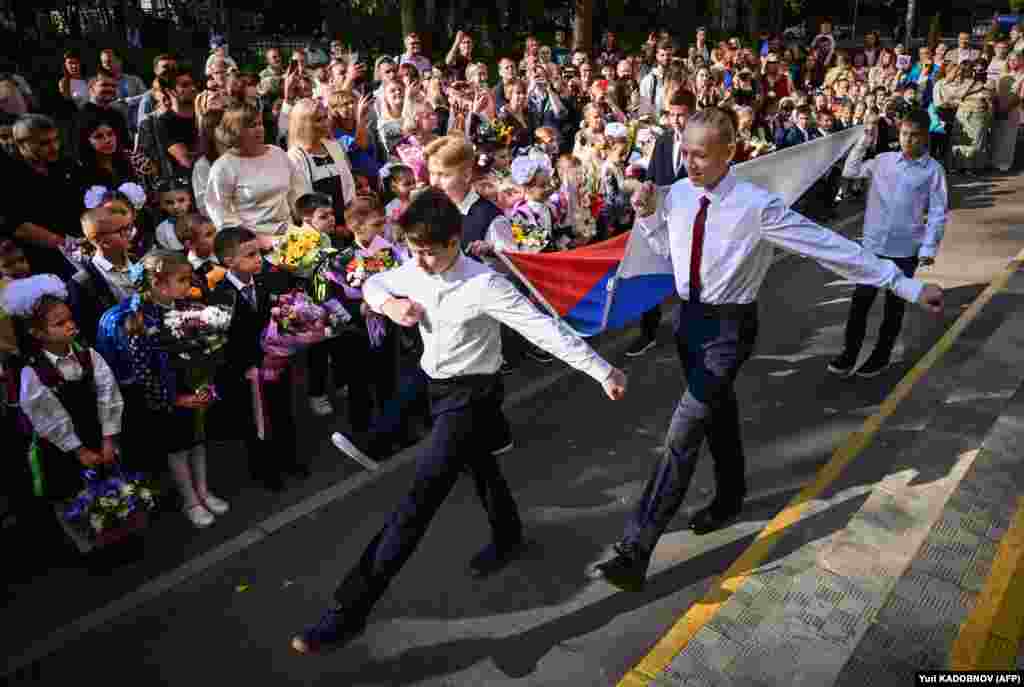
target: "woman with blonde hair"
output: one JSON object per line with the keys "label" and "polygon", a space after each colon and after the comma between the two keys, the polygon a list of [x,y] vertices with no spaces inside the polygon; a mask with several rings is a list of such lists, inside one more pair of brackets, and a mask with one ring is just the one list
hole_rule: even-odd
{"label": "woman with blonde hair", "polygon": [[396,146],[394,152],[398,159],[413,170],[417,185],[427,185],[430,181],[423,150],[438,137],[436,131],[438,124],[438,115],[434,106],[429,100],[422,100],[410,106],[410,111],[404,122],[403,131],[405,138]]}
{"label": "woman with blonde hair", "polygon": [[289,143],[288,157],[299,180],[299,188],[291,190],[296,198],[312,192],[324,193],[332,199],[337,226],[343,226],[344,212],[355,196],[355,184],[347,154],[339,142],[332,138],[329,111],[319,102],[312,99],[302,99],[294,106],[290,115],[288,139]]}
{"label": "woman with blonde hair", "polygon": [[304,180],[295,169],[286,153],[278,147],[265,144],[263,120],[258,110],[248,104],[231,106],[224,113],[215,133],[216,141],[224,151],[211,168],[206,197],[206,206],[211,218],[218,230],[228,226],[244,226],[263,236],[270,236],[282,232],[292,221],[291,211],[297,192],[304,187]]}

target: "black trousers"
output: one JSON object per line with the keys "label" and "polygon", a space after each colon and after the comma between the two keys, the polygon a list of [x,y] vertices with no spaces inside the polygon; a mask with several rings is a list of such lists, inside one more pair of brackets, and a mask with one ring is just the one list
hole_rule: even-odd
{"label": "black trousers", "polygon": [[[854,359],[859,355],[866,335],[867,318],[878,291],[877,287],[858,285],[855,290],[852,298],[848,321],[846,326],[844,355]],[[887,292],[885,302],[883,318],[873,356],[885,360],[889,360],[901,329],[906,305],[905,301],[892,292]],[[893,261],[906,277],[913,277],[920,260],[915,256],[898,258],[879,256]]]}
{"label": "black trousers", "polygon": [[262,441],[258,436],[251,385],[241,372],[233,375],[218,375],[217,388],[222,399],[212,405],[207,418],[207,437],[214,439],[240,439],[244,441],[251,475],[257,479],[267,479],[282,475],[290,468],[300,463],[296,456],[297,433],[292,396],[294,383],[291,368],[283,373],[279,381],[265,384],[263,388],[263,398],[270,420],[270,435]]}
{"label": "black trousers", "polygon": [[338,336],[313,346],[309,350],[309,396],[326,395],[329,359],[335,385],[348,384],[348,409],[350,425],[355,432],[364,432],[369,429],[374,405],[371,388],[381,406],[393,396],[398,374],[398,341],[396,328],[389,326],[387,334],[379,348],[371,348],[369,336],[362,331],[353,329],[344,331]]}
{"label": "black trousers", "polygon": [[640,555],[648,557],[681,505],[695,470],[701,447],[706,437],[712,455],[716,485],[715,501],[727,505],[741,502],[746,493],[745,458],[740,432],[740,416],[733,384],[738,372],[754,350],[758,326],[757,304],[719,307],[683,302],[679,309],[675,329],[677,348],[687,381],[687,388],[676,407],[665,440],[665,453],[654,469],[627,524],[623,541],[636,547]]}
{"label": "black trousers", "polygon": [[500,375],[461,377],[449,380],[429,380],[428,388],[433,424],[430,436],[418,446],[415,477],[409,492],[365,550],[357,564],[349,571],[335,592],[335,600],[348,613],[358,616],[368,615],[395,576],[418,546],[430,523],[463,471],[469,471],[491,527],[493,542],[499,547],[510,546],[522,540],[522,526],[518,509],[496,459],[490,452],[493,442],[491,437],[505,421],[501,408],[503,391]]}

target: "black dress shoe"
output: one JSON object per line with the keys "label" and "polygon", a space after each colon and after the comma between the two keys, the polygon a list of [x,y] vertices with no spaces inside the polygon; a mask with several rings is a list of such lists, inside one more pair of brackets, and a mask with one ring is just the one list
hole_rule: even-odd
{"label": "black dress shoe", "polygon": [[341,648],[364,633],[366,628],[366,618],[359,616],[348,616],[342,609],[334,608],[329,608],[322,616],[318,622],[305,628],[302,632],[294,636],[291,642],[292,649],[301,654],[309,655],[321,654]]}
{"label": "black dress shoe", "polygon": [[512,545],[505,545],[500,547],[492,542],[479,552],[473,556],[469,563],[470,574],[475,578],[483,578],[498,572],[515,560],[521,557],[528,547],[526,540],[521,540],[517,543]]}
{"label": "black dress shoe", "polygon": [[708,507],[698,512],[690,523],[690,528],[696,535],[704,535],[719,529],[729,524],[737,518],[742,511],[742,501],[725,506],[713,503]]}
{"label": "black dress shoe", "polygon": [[626,591],[640,591],[644,588],[649,559],[638,552],[633,546],[618,542],[615,546],[616,555],[611,559],[595,566],[593,570],[593,577],[605,580],[611,584]]}

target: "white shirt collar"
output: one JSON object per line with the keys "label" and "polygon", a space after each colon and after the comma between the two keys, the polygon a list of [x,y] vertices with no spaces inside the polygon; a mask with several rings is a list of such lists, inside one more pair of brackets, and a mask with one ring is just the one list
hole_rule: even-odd
{"label": "white shirt collar", "polygon": [[470,190],[458,206],[460,213],[464,216],[468,215],[469,212],[475,203],[480,197],[475,190]]}
{"label": "white shirt collar", "polygon": [[68,353],[64,355],[57,355],[44,349],[42,351],[51,364],[55,366],[62,360],[75,360],[77,363],[77,358],[73,347],[69,347]]}
{"label": "white shirt collar", "polygon": [[912,160],[907,158],[901,151],[898,159],[903,164],[914,166],[926,167],[930,156],[927,152],[925,152],[917,158]]}
{"label": "white shirt collar", "polygon": [[99,253],[95,253],[92,257],[93,264],[103,272],[126,272],[132,265],[131,261],[126,259],[125,267],[121,268],[115,267],[112,263]]}
{"label": "white shirt collar", "polygon": [[226,274],[227,279],[234,285],[237,290],[242,291],[250,285],[254,285],[254,280],[250,279],[249,283],[243,283],[233,272],[229,270]]}
{"label": "white shirt collar", "polygon": [[715,204],[719,203],[735,188],[737,181],[736,177],[728,170],[726,174],[713,189],[704,188],[699,190],[702,196],[706,196]]}
{"label": "white shirt collar", "polygon": [[214,254],[205,258],[201,258],[195,255],[194,251],[190,251],[187,258],[193,269],[197,269],[206,263],[210,263],[214,265],[219,265],[219,262]]}

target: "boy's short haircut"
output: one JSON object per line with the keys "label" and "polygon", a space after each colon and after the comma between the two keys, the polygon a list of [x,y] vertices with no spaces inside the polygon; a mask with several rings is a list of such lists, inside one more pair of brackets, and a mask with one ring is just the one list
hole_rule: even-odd
{"label": "boy's short haircut", "polygon": [[300,196],[296,201],[296,212],[301,218],[306,219],[310,217],[319,209],[333,209],[333,200],[329,194],[318,192],[312,192]]}
{"label": "boy's short haircut", "polygon": [[175,234],[180,243],[184,244],[195,240],[195,233],[197,228],[203,225],[211,223],[210,219],[201,213],[191,212],[175,219],[174,226]]}
{"label": "boy's short haircut", "polygon": [[249,242],[258,238],[255,232],[245,227],[235,226],[237,227],[224,227],[218,232],[214,242],[214,252],[218,259],[222,264],[226,264],[227,259],[234,258],[237,254],[241,244]]}
{"label": "boy's short haircut", "polygon": [[24,257],[24,252],[20,245],[13,240],[9,239],[0,240],[0,264],[10,264]]}
{"label": "boy's short haircut", "polygon": [[95,239],[95,231],[99,223],[104,215],[109,215],[109,211],[104,210],[102,206],[85,210],[80,217],[81,224],[85,238],[91,241]]}
{"label": "boy's short haircut", "polygon": [[415,182],[415,173],[413,169],[407,165],[403,164],[394,164],[389,167],[387,178],[388,185],[394,184],[399,178],[406,177]]}
{"label": "boy's short haircut", "polygon": [[803,115],[812,116],[812,110],[810,106],[806,105],[801,105],[803,106],[798,107],[795,111],[798,116]]}
{"label": "boy's short haircut", "polygon": [[433,159],[445,169],[454,169],[470,167],[475,164],[476,154],[472,145],[465,137],[454,135],[448,135],[440,138],[427,145],[423,150],[424,157],[429,163]]}
{"label": "boy's short haircut", "polygon": [[431,246],[445,245],[453,239],[460,238],[462,233],[462,215],[458,208],[444,192],[435,188],[428,188],[416,196],[402,215],[398,218],[397,222],[406,239],[420,245]]}
{"label": "boy's short haircut", "polygon": [[365,194],[356,196],[344,212],[345,220],[347,225],[353,227],[359,227],[370,217],[377,215],[383,215],[383,208],[378,198],[375,194]]}
{"label": "boy's short haircut", "polygon": [[929,132],[931,124],[930,116],[927,111],[919,108],[915,108],[905,113],[901,118],[901,125],[908,124],[921,130],[926,133]]}
{"label": "boy's short haircut", "polygon": [[543,126],[536,129],[534,133],[535,135],[535,140],[539,140],[542,134],[546,134],[547,136],[556,140],[558,139],[558,135],[556,131],[553,127],[547,126]]}

